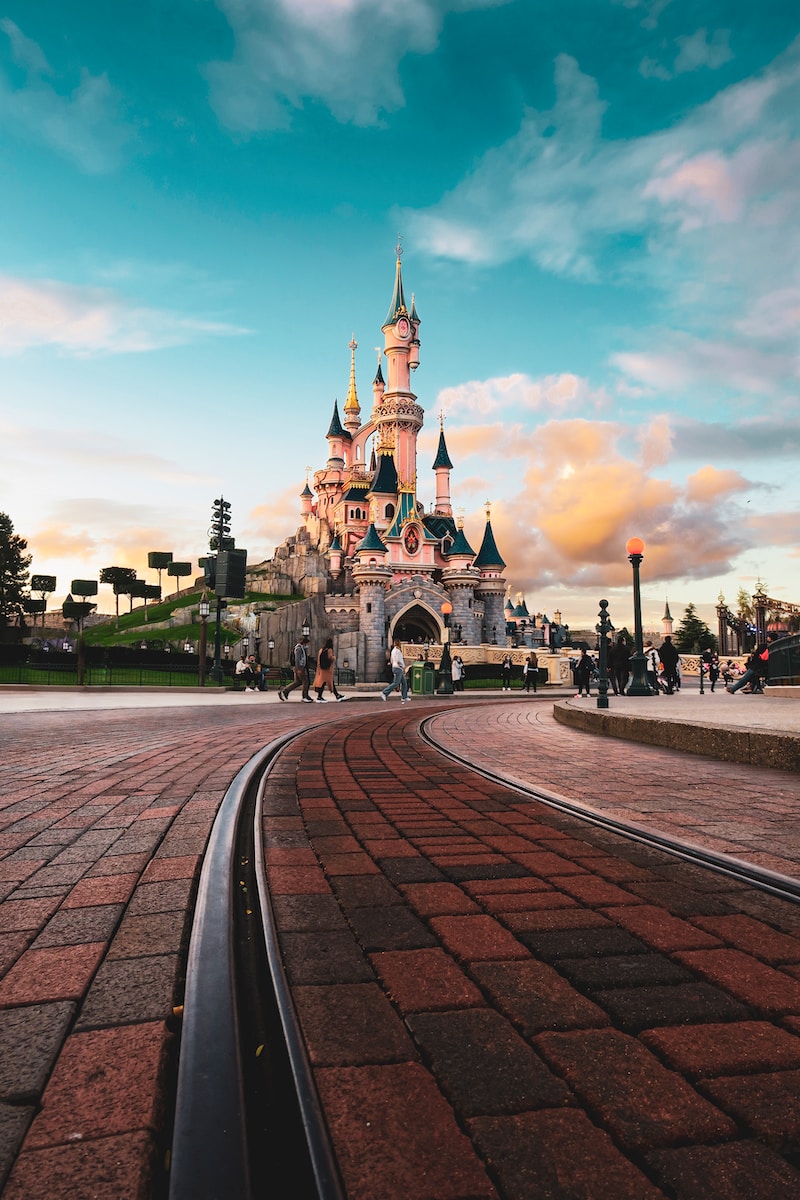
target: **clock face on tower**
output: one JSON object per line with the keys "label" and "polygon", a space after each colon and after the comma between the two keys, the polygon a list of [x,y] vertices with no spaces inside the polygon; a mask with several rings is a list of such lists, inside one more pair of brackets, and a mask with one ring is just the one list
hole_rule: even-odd
{"label": "clock face on tower", "polygon": [[396,324],[396,331],[398,336],[404,339],[408,337],[410,333],[410,326],[408,321],[405,317],[401,317]]}

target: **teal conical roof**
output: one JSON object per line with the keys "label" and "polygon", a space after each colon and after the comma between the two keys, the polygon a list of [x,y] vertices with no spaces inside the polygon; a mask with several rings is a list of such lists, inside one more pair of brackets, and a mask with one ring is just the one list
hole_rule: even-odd
{"label": "teal conical roof", "polygon": [[338,532],[336,532],[332,541],[329,547],[329,552],[341,552],[342,546],[339,537]]}
{"label": "teal conical roof", "polygon": [[469,544],[463,532],[463,528],[459,528],[454,541],[447,554],[448,557],[457,557],[466,556],[474,558],[476,554]]}
{"label": "teal conical roof", "polygon": [[497,568],[502,569],[506,565],[497,548],[492,529],[491,521],[487,519],[483,540],[477,556],[472,565],[482,570],[490,568]]}
{"label": "teal conical roof", "polygon": [[375,527],[374,523],[371,523],[365,536],[360,543],[356,546],[355,553],[358,554],[363,551],[374,551],[387,553],[387,547],[381,539]]}
{"label": "teal conical roof", "polygon": [[304,488],[301,493],[301,497],[305,498],[309,497],[313,497],[313,493],[310,488],[307,480]]}
{"label": "teal conical roof", "polygon": [[437,453],[433,465],[433,469],[442,468],[452,469],[453,465],[450,459],[447,451],[443,429],[441,429],[439,439]]}
{"label": "teal conical roof", "polygon": [[394,289],[386,319],[384,325],[393,324],[401,314],[407,316],[408,312],[404,297],[400,252],[398,252],[398,256],[396,262],[396,271]]}
{"label": "teal conical roof", "polygon": [[341,423],[338,408],[338,401],[335,400],[333,414],[328,432],[326,438],[337,437],[351,440],[351,436],[349,432],[345,430]]}

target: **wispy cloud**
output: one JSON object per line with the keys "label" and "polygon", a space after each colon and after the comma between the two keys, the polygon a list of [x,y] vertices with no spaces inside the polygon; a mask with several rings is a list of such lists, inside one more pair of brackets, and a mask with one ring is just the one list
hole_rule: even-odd
{"label": "wispy cloud", "polygon": [[800,42],[799,38],[762,73],[728,87],[669,127],[637,137],[613,139],[602,134],[606,105],[595,82],[566,54],[555,62],[556,101],[551,111],[526,110],[516,136],[485,154],[473,171],[431,208],[407,211],[398,217],[403,227],[435,257],[487,268],[526,256],[544,271],[590,283],[641,282],[656,290],[671,321],[686,332],[666,332],[671,344],[665,354],[663,329],[642,358],[633,351],[615,361],[633,385],[657,386],[654,363],[683,378],[700,376],[736,390],[773,392],[784,380],[797,380],[796,339],[798,298],[791,273],[800,259]]}
{"label": "wispy cloud", "polygon": [[447,413],[487,415],[496,412],[511,409],[524,413],[547,412],[558,415],[570,412],[602,411],[611,407],[611,398],[604,388],[592,388],[588,381],[572,373],[550,375],[538,380],[521,373],[515,373],[507,376],[471,381],[441,390],[437,398],[437,407]]}
{"label": "wispy cloud", "polygon": [[669,80],[675,76],[704,68],[715,70],[722,66],[734,57],[729,43],[730,31],[726,29],[716,30],[710,37],[706,28],[700,28],[692,35],[677,37],[674,44],[676,48],[672,56],[671,67],[666,65],[664,59],[644,58],[640,65],[640,73],[645,77]]}
{"label": "wispy cloud", "polygon": [[244,6],[239,0],[216,0],[234,31],[235,49],[231,60],[211,63],[206,68],[213,108],[224,125],[243,134],[288,126],[292,113],[309,101],[321,101],[339,122],[364,126],[378,123],[382,115],[403,107],[404,99],[398,71],[399,64],[406,54],[429,54],[436,48],[443,21],[449,13],[500,6],[509,0],[415,0],[406,4],[390,0],[252,0]]}
{"label": "wispy cloud", "polygon": [[57,78],[40,46],[26,36],[13,21],[4,17],[0,22],[0,41],[7,39],[12,59],[24,76],[24,82],[17,87],[8,73],[0,67],[0,120],[7,134],[43,144],[74,163],[89,174],[100,174],[112,171],[121,163],[124,148],[135,133],[122,114],[122,99],[105,74],[96,76],[82,68],[76,85]]}
{"label": "wispy cloud", "polygon": [[98,354],[143,353],[211,337],[246,335],[250,330],[227,323],[207,320],[170,311],[142,307],[110,291],[49,280],[28,280],[0,274],[0,355],[18,354],[39,347],[51,346],[68,355],[83,356]]}

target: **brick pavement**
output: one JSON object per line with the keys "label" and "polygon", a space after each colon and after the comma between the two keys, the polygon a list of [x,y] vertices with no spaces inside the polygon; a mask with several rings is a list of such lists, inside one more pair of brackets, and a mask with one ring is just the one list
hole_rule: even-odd
{"label": "brick pavement", "polygon": [[[268,872],[285,961],[350,1200],[487,1197],[614,1200],[666,1196],[687,1200],[771,1200],[798,1193],[800,1137],[800,912],[788,905],[545,809],[442,759],[418,741],[416,711],[364,719],[346,731],[316,733],[278,767],[267,790],[264,825]],[[470,752],[476,741],[505,764],[512,740],[496,732],[515,717],[508,705],[448,710],[433,721]],[[685,786],[695,770],[680,770],[673,754],[672,771]],[[620,764],[621,743],[604,743]],[[553,755],[563,730],[552,730]],[[640,783],[631,767],[627,788]]]}
{"label": "brick pavement", "polygon": [[[772,1199],[797,1192],[800,1056],[800,948],[796,910],[541,809],[447,762],[419,743],[414,727],[421,715],[443,709],[440,700],[408,707],[246,705],[217,708],[3,717],[0,797],[0,1037],[12,1051],[0,1062],[0,1176],[23,1146],[2,1198],[150,1197],[163,1179],[164,1097],[175,1064],[171,1004],[180,999],[188,922],[200,856],[225,787],[243,762],[268,739],[313,718],[323,725],[280,761],[268,793],[265,822],[269,874],[289,976],[351,1198],[555,1197]],[[736,786],[726,764],[702,763],[707,792],[694,793],[698,764],[672,752],[626,746],[546,724],[547,702],[456,705],[436,717],[437,736],[453,737],[465,749],[491,743],[493,757],[561,792],[579,794],[598,776],[597,743],[614,748],[599,767],[616,776],[614,802],[634,812],[638,795],[663,795],[665,778],[681,813]],[[768,772],[735,811],[703,818],[721,842],[744,831],[769,860],[769,838],[777,836],[780,799],[748,821],[752,801],[779,775]],[[653,820],[669,820],[670,805],[654,800]]]}

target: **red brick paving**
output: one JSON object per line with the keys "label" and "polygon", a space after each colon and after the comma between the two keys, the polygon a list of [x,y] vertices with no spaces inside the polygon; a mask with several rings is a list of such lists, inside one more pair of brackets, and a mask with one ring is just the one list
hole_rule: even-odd
{"label": "red brick paving", "polygon": [[[656,1200],[768,1200],[800,1192],[800,915],[795,909],[550,811],[441,757],[417,738],[419,719],[434,711],[437,737],[551,789],[785,868],[800,847],[784,813],[797,811],[798,786],[787,774],[705,761],[668,751],[596,738],[553,724],[547,702],[443,705],[436,701],[403,710],[314,713],[315,725],[275,766],[265,798],[264,842],[282,948],[349,1200],[534,1200]],[[146,1200],[163,1185],[165,1071],[176,1042],[167,1022],[182,979],[193,890],[209,829],[226,787],[243,762],[272,737],[309,719],[299,704],[213,710],[121,711],[5,717],[13,750],[0,767],[0,1014],[46,1021],[34,1073],[42,1110],[1,1090],[0,1132],[2,1200],[99,1197]]]}

